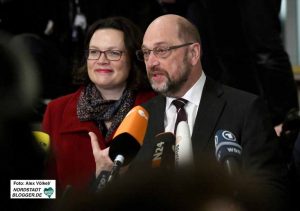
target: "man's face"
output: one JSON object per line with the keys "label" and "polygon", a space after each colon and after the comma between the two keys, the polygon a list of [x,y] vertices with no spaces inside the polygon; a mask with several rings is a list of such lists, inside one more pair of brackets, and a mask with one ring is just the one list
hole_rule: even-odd
{"label": "man's face", "polygon": [[[167,51],[163,53],[163,56],[160,55],[161,50],[165,50],[172,46],[184,44],[184,42],[179,39],[177,35],[178,33],[176,27],[172,26],[166,22],[158,22],[150,25],[145,33],[142,49],[147,51],[155,49],[154,51],[150,51],[149,57],[145,61],[147,72],[148,77],[152,87],[155,91],[159,92],[167,96],[176,96],[179,91],[185,87],[189,80],[189,76],[192,70],[192,67],[189,61],[189,45]],[[155,56],[155,51],[157,51]]]}

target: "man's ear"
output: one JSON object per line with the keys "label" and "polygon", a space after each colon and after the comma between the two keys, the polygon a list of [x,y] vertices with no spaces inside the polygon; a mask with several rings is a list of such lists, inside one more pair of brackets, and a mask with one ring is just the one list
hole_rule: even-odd
{"label": "man's ear", "polygon": [[201,52],[201,47],[199,43],[195,43],[190,46],[191,50],[191,61],[192,65],[193,65],[197,64],[200,60]]}

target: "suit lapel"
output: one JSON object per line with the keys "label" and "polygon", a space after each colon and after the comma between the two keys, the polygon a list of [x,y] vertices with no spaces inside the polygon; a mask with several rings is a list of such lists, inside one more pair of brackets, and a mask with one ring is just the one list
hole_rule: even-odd
{"label": "suit lapel", "polygon": [[225,105],[225,101],[222,97],[223,91],[221,85],[213,81],[208,77],[207,77],[203,91],[195,122],[193,130],[192,138],[192,142],[194,155],[199,154],[199,151],[204,151],[207,147],[212,136],[214,136],[214,131],[219,117]]}
{"label": "suit lapel", "polygon": [[149,111],[149,126],[150,126],[147,133],[148,133],[147,137],[153,137],[158,134],[164,132],[164,119],[165,107],[165,103],[166,101],[164,96],[158,95],[149,105],[149,109],[145,108]]}

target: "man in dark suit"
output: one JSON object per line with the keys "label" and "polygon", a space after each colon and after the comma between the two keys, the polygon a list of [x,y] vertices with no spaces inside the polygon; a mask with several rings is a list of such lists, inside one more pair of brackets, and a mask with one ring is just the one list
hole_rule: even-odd
{"label": "man in dark suit", "polygon": [[164,15],[154,20],[148,27],[145,33],[141,50],[137,52],[138,57],[146,63],[148,77],[153,89],[161,94],[142,105],[149,113],[148,126],[143,145],[132,165],[132,169],[140,170],[146,168],[151,168],[154,151],[155,135],[164,132],[173,132],[175,128],[176,108],[172,103],[173,99],[180,98],[187,100],[185,108],[187,115],[187,122],[190,130],[195,168],[203,168],[202,159],[204,155],[215,159],[215,144],[214,139],[216,132],[221,129],[229,131],[235,136],[238,143],[242,148],[241,163],[241,174],[254,179],[253,185],[259,187],[263,194],[259,209],[264,210],[283,210],[286,205],[286,167],[282,162],[275,132],[272,126],[269,114],[265,104],[258,96],[220,84],[205,75],[200,62],[201,53],[200,36],[195,26],[181,16],[173,15]]}

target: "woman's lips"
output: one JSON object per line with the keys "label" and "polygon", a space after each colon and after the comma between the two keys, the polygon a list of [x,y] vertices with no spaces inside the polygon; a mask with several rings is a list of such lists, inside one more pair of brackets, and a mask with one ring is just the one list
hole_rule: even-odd
{"label": "woman's lips", "polygon": [[97,69],[94,71],[101,73],[109,73],[114,72],[110,69]]}

